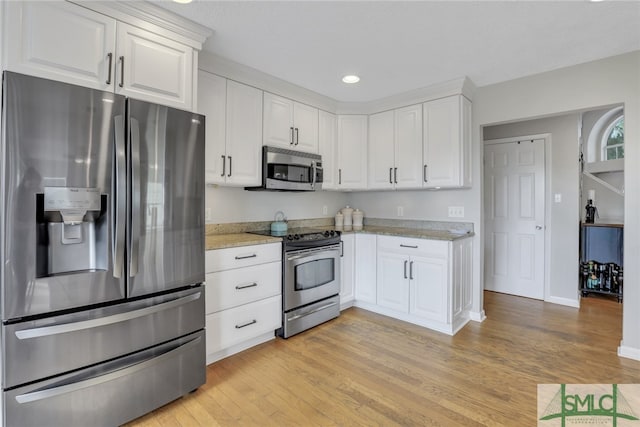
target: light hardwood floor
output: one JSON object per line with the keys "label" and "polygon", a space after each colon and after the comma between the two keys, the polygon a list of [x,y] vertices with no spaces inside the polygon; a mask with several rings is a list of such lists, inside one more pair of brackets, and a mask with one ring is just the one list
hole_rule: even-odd
{"label": "light hardwood floor", "polygon": [[640,362],[617,357],[616,351],[621,339],[621,303],[591,297],[583,299],[581,310],[508,295],[485,292],[486,322],[471,322],[453,337],[355,308],[345,310],[339,318],[286,340],[277,339],[210,365],[207,370],[207,383],[195,392],[130,423],[130,427],[169,426],[373,426],[515,426],[536,425],[536,396],[538,383],[640,383]]}

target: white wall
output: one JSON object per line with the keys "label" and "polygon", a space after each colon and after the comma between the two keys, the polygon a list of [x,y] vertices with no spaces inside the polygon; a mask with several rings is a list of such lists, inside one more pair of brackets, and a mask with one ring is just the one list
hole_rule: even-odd
{"label": "white wall", "polygon": [[[579,126],[580,114],[575,113],[548,118],[525,121],[502,125],[484,127],[483,131],[485,140],[551,133],[549,150],[546,154],[546,174],[550,182],[546,183],[547,193],[545,204],[547,215],[545,221],[550,253],[548,258],[549,282],[544,300],[578,306],[579,221],[580,217],[580,200],[579,181],[580,177],[579,158]],[[561,202],[557,203],[553,200],[556,194],[560,194]]]}
{"label": "white wall", "polygon": [[[301,219],[310,218],[333,217],[338,210],[347,204],[347,195],[343,193],[325,191],[311,192],[280,192],[258,191],[246,191],[242,188],[220,187],[208,186],[206,190],[205,207],[211,209],[212,218],[206,223],[226,223],[260,221],[273,221],[276,211],[283,211],[288,219]],[[322,214],[324,206],[327,206],[327,215]]]}
{"label": "white wall", "polygon": [[[625,205],[625,274],[626,282],[623,306],[623,337],[619,351],[621,355],[640,359],[640,287],[636,285],[640,276],[640,166],[640,115],[640,51],[488,86],[478,88],[473,100],[475,146],[481,145],[481,126],[490,125],[579,111],[621,103],[625,109],[625,180],[626,184]],[[472,197],[474,205],[481,206],[482,194],[481,186],[475,184]],[[479,170],[482,165],[479,149],[475,149],[474,165]],[[483,229],[476,227],[477,231],[483,239]],[[481,276],[475,280],[483,281]]]}

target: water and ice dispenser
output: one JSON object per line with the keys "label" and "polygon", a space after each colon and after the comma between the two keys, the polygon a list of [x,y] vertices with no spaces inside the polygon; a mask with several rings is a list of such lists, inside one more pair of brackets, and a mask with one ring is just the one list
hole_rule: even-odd
{"label": "water and ice dispenser", "polygon": [[44,193],[37,194],[38,247],[37,254],[37,277],[43,277],[60,274],[107,269],[108,257],[108,217],[106,195],[102,195],[97,188],[57,187],[44,187]]}

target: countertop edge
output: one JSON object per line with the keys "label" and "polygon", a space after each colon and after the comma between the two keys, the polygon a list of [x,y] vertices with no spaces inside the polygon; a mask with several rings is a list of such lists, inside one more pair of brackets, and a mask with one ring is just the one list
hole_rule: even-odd
{"label": "countertop edge", "polygon": [[[475,236],[475,233],[471,232],[463,234],[449,232],[441,230],[411,229],[394,227],[366,226],[361,229],[356,230],[352,229],[346,229],[339,227],[319,227],[317,228],[338,230],[345,234],[368,234],[412,238],[417,238],[431,240],[454,241]],[[282,242],[282,238],[278,237],[265,236],[249,233],[232,233],[230,234],[223,234],[209,235],[205,236],[206,244],[206,250],[212,250],[245,246],[274,243],[278,243]]]}

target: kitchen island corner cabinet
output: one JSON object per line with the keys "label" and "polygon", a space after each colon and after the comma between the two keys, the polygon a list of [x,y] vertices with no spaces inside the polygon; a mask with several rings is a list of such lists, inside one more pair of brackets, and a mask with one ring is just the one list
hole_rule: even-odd
{"label": "kitchen island corner cabinet", "polygon": [[469,311],[471,307],[472,253],[472,238],[459,238],[451,241],[445,240],[434,240],[378,235],[377,239],[376,278],[376,292],[375,303],[358,298],[358,287],[371,285],[357,281],[355,306],[419,325],[454,336],[469,320]]}

